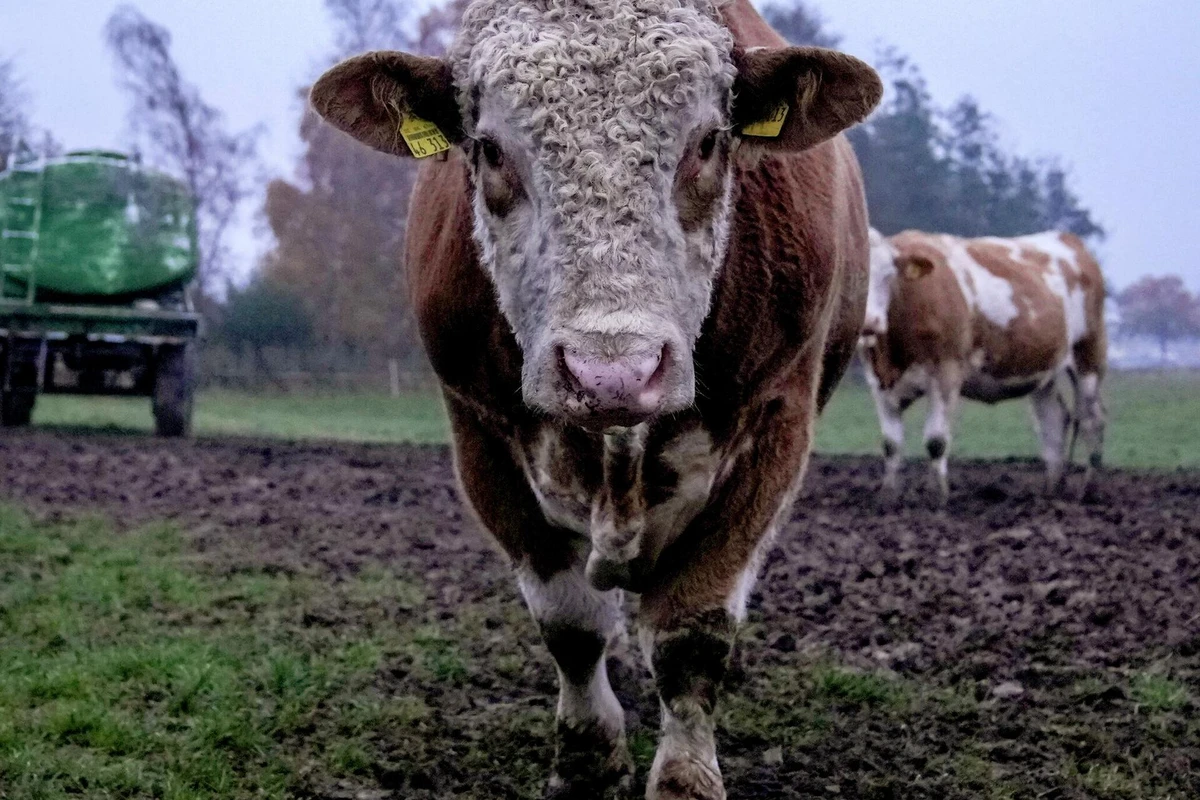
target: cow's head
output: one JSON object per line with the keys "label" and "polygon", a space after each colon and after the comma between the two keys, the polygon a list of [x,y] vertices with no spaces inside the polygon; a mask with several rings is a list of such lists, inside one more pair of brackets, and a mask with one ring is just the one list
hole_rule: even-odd
{"label": "cow's head", "polygon": [[[403,156],[411,155],[397,128],[412,115],[432,122],[467,154],[474,188],[474,229],[483,261],[523,354],[523,395],[530,406],[593,426],[626,425],[687,407],[694,401],[693,348],[709,309],[714,281],[724,258],[730,228],[732,163],[742,149],[796,152],[819,144],[867,116],[882,94],[879,78],[866,64],[843,54],[816,48],[738,50],[711,0],[477,0],[466,11],[458,40],[445,60],[392,52],[372,53],[343,62],[321,78],[312,91],[313,106],[331,123],[377,149]],[[743,127],[766,120],[783,103],[788,115],[775,136],[746,136]]]}

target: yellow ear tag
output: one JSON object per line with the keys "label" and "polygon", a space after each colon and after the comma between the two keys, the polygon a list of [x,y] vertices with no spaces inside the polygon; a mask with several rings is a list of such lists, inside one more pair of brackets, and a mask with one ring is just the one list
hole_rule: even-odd
{"label": "yellow ear tag", "polygon": [[449,150],[451,146],[444,134],[436,124],[420,118],[410,113],[405,115],[399,131],[414,156],[419,159],[435,155]]}
{"label": "yellow ear tag", "polygon": [[780,135],[789,112],[791,108],[786,101],[781,101],[767,118],[758,122],[747,125],[742,128],[743,135],[771,138],[776,138]]}

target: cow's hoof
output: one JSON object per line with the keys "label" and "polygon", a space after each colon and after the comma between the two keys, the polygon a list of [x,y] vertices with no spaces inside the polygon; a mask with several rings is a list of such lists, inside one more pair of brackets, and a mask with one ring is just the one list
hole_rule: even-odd
{"label": "cow's hoof", "polygon": [[657,763],[652,771],[646,794],[647,800],[727,800],[721,773],[709,765],[695,759],[678,758],[665,760],[661,764]]}
{"label": "cow's hoof", "polygon": [[553,770],[544,794],[545,800],[626,800],[632,788],[634,765],[623,735],[615,742],[597,726],[578,728],[559,723],[557,751]]}

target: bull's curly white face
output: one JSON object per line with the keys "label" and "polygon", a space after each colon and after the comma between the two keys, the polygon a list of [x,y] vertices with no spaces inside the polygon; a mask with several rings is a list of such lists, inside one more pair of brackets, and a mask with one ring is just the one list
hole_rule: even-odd
{"label": "bull's curly white face", "polygon": [[[484,265],[524,356],[521,390],[527,403],[550,414],[592,426],[628,425],[689,406],[695,397],[692,352],[707,314],[730,234],[732,167],[739,146],[793,154],[818,144],[864,118],[878,102],[883,86],[869,65],[823,48],[738,49],[718,12],[722,0],[473,0],[447,60],[381,51],[349,59],[323,75],[312,90],[312,104],[325,119],[366,144],[397,156],[411,155],[398,132],[412,117],[432,122],[468,156],[473,192],[474,233]],[[744,135],[745,127],[774,115],[778,123],[765,138]]]}
{"label": "bull's curly white face", "polygon": [[729,227],[731,99],[736,72],[731,56],[733,39],[708,5],[666,0],[598,0],[587,14],[567,15],[558,3],[491,1],[472,5],[450,59],[460,99],[475,187],[475,234],[502,308],[524,353],[523,390],[527,402],[546,411],[605,422],[681,409],[693,402],[692,349],[709,308],[715,276],[723,260]]}

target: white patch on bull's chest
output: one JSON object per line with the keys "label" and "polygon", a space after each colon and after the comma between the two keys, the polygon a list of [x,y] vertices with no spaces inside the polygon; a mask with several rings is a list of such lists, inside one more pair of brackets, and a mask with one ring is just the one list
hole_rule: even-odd
{"label": "white patch on bull's chest", "polygon": [[[708,501],[720,460],[707,431],[698,428],[687,431],[666,443],[659,451],[647,451],[646,460],[654,459],[666,465],[678,477],[665,499],[646,511],[646,536],[665,544],[677,538]],[[556,430],[549,425],[541,431],[535,447],[524,458],[526,477],[547,519],[556,525],[586,536],[591,534],[592,505],[596,499],[584,487],[577,464],[572,463],[574,453],[563,445]],[[662,495],[655,487],[641,487],[654,490],[646,494]]]}
{"label": "white patch on bull's chest", "polygon": [[995,326],[1005,330],[1021,313],[1016,303],[1012,285],[985,268],[972,257],[963,242],[953,237],[943,235],[941,242],[943,252],[964,296],[972,308]]}
{"label": "white patch on bull's chest", "polygon": [[685,527],[700,511],[708,501],[720,461],[708,432],[702,429],[694,429],[669,442],[657,457],[669,466],[679,476],[674,490],[666,501],[649,510],[648,517],[648,530],[668,543],[682,534]]}
{"label": "white patch on bull's chest", "polygon": [[553,427],[546,426],[541,432],[532,453],[525,454],[524,463],[527,480],[545,516],[552,523],[585,536],[590,533],[591,497],[582,483],[578,469],[563,470],[560,464],[570,456]]}

